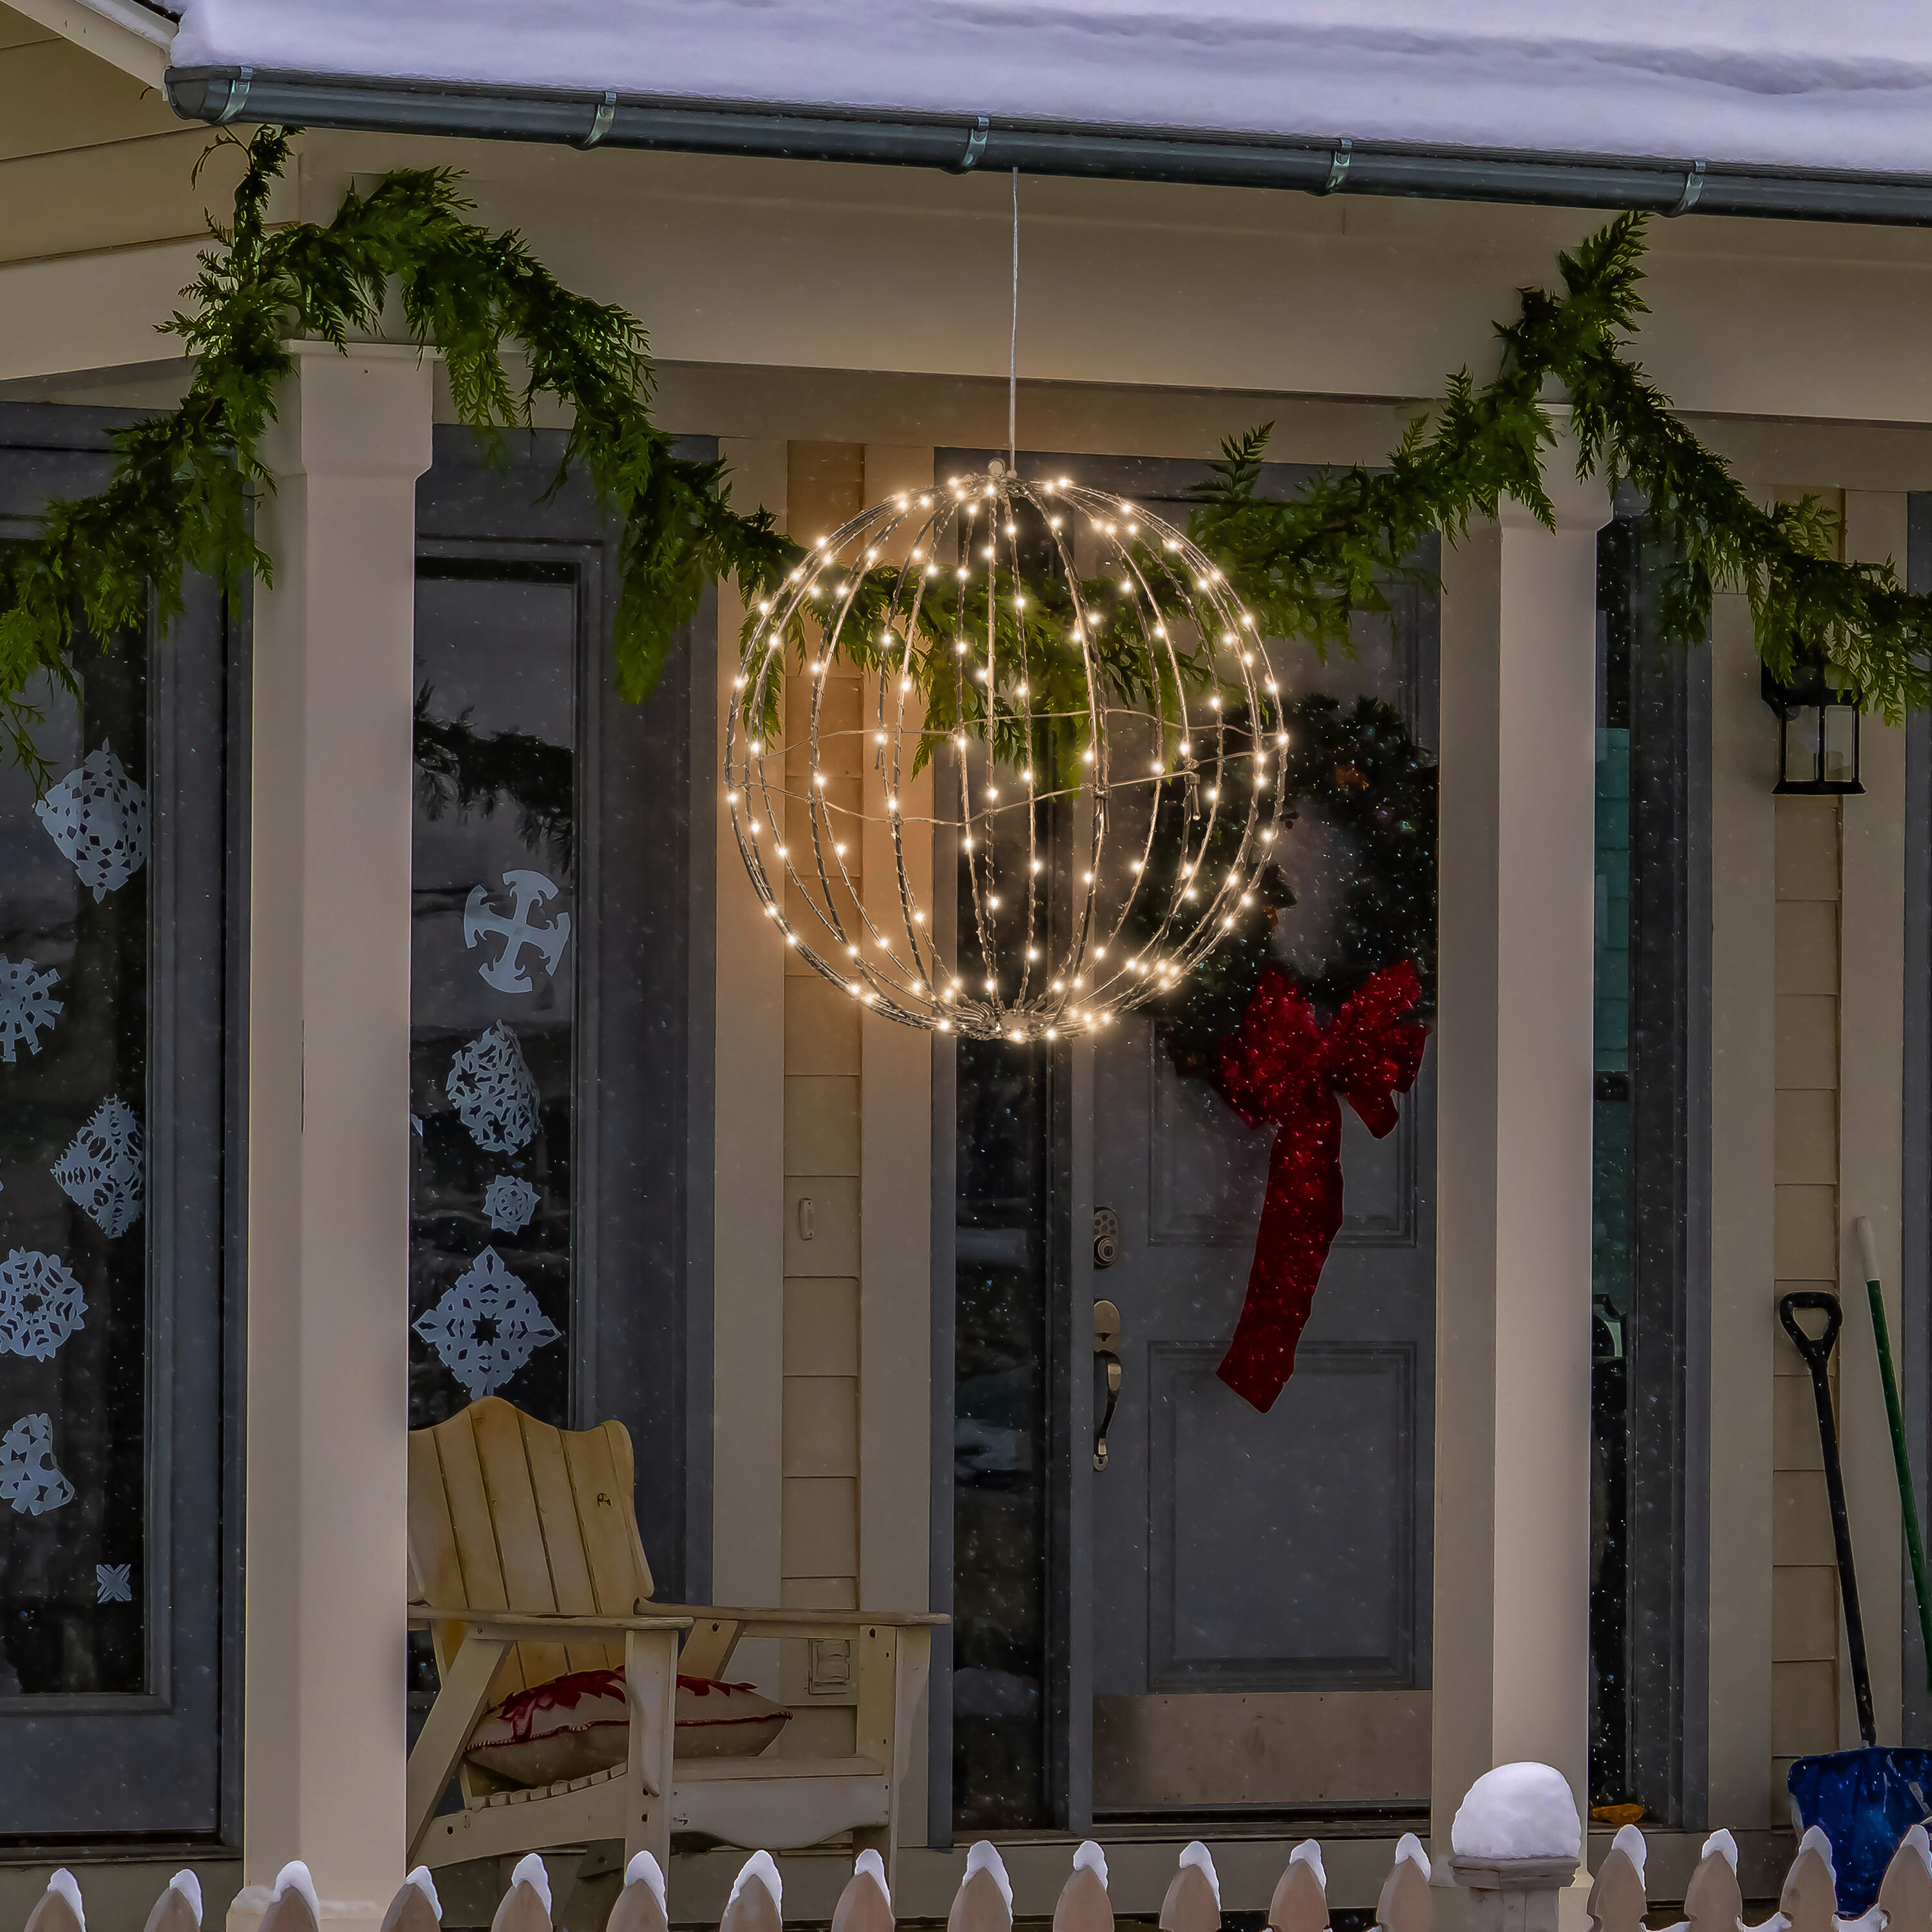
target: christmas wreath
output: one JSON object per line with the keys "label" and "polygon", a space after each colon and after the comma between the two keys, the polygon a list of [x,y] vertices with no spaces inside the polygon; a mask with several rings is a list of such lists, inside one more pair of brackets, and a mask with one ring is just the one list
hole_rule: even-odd
{"label": "christmas wreath", "polygon": [[[1272,1125],[1276,1136],[1247,1294],[1235,1334],[1217,1373],[1238,1394],[1265,1413],[1288,1381],[1322,1268],[1342,1220],[1341,1107],[1346,1100],[1378,1137],[1397,1124],[1394,1095],[1408,1090],[1420,1066],[1435,990],[1436,768],[1393,707],[1366,695],[1347,708],[1331,696],[1315,692],[1287,700],[1285,788],[1294,823],[1304,806],[1318,809],[1351,845],[1356,861],[1336,920],[1336,947],[1312,973],[1276,957],[1274,943],[1281,914],[1296,902],[1277,862],[1263,868],[1248,919],[1153,1010],[1177,1070],[1208,1081],[1252,1129]],[[1156,819],[1150,869],[1166,882],[1184,862],[1188,805],[1175,798]],[[1248,751],[1246,720],[1234,720],[1225,756]],[[1225,854],[1209,849],[1204,864],[1232,856],[1240,832],[1228,828]]]}

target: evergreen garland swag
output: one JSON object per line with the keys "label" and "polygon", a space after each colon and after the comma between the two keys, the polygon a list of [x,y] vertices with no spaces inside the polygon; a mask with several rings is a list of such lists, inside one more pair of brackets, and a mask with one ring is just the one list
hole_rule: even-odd
{"label": "evergreen garland swag", "polygon": [[[182,404],[118,432],[112,481],[95,496],[50,505],[39,538],[0,552],[0,730],[16,763],[50,776],[33,743],[38,680],[76,689],[70,654],[77,628],[105,638],[182,614],[184,574],[205,572],[235,596],[248,577],[272,573],[248,521],[250,493],[269,486],[258,451],[291,362],[284,340],[304,334],[335,344],[374,334],[392,290],[411,339],[442,351],[460,419],[496,443],[547,394],[572,411],[563,467],[580,465],[622,527],[615,661],[620,693],[644,698],[710,580],[731,578],[751,608],[804,558],[764,511],[735,512],[721,464],[682,460],[650,416],[651,373],[644,331],[627,312],[563,290],[515,232],[493,233],[464,219],[458,174],[448,168],[400,170],[345,198],[332,221],[269,228],[266,206],[294,130],[265,126],[242,143],[247,160],[230,224],[218,228],[182,311],[164,324],[194,359]],[[1542,465],[1557,438],[1545,390],[1568,394],[1580,474],[1630,481],[1646,499],[1670,566],[1660,611],[1665,636],[1688,645],[1704,637],[1714,590],[1746,592],[1765,662],[1784,676],[1798,658],[1823,657],[1868,706],[1892,720],[1932,704],[1932,598],[1903,591],[1889,566],[1838,562],[1834,519],[1817,501],[1760,507],[1683,424],[1624,349],[1639,316],[1646,217],[1623,214],[1558,260],[1563,290],[1522,290],[1496,376],[1479,386],[1465,370],[1450,378],[1433,421],[1418,420],[1384,466],[1330,471],[1288,502],[1256,496],[1268,428],[1228,440],[1190,521],[1190,536],[1218,560],[1267,634],[1346,649],[1352,614],[1381,608],[1389,578],[1417,575],[1417,545],[1433,529],[1454,538],[1509,496],[1550,520]],[[1157,692],[1164,715],[1178,696],[1154,664],[1106,664],[1108,686]],[[917,668],[935,730],[948,728],[938,652],[921,650]],[[848,612],[890,595],[883,568],[848,587]],[[526,373],[513,383],[502,358],[514,344]]]}

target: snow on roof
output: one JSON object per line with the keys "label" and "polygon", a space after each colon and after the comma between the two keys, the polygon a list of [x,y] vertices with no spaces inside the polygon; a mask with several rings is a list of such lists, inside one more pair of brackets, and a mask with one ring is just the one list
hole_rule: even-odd
{"label": "snow on roof", "polygon": [[1696,8],[1675,0],[1485,0],[1481,8],[1444,8],[1438,0],[952,0],[938,8],[924,0],[188,0],[173,56],[176,66],[228,68],[729,102],[1021,119],[1541,152],[1705,160],[1723,166],[1932,174],[1932,13],[1918,0],[1714,0]]}

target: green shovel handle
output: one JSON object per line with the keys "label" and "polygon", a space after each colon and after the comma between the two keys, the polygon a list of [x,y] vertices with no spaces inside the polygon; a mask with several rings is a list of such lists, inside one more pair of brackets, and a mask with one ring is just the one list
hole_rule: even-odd
{"label": "green shovel handle", "polygon": [[1913,1577],[1923,1650],[1926,1661],[1928,1690],[1932,1690],[1932,1596],[1928,1596],[1924,1554],[1908,1452],[1904,1423],[1889,1342],[1888,1329],[1877,1267],[1875,1243],[1869,1221],[1862,1217],[1855,1225],[1867,1280],[1870,1311],[1899,1486],[1904,1532]]}

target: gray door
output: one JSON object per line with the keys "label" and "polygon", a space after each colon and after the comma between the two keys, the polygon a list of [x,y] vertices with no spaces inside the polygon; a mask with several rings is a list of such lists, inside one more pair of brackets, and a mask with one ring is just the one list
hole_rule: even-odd
{"label": "gray door", "polygon": [[[1117,1258],[1092,1270],[1092,1293],[1118,1306],[1124,1379],[1104,1469],[1076,1474],[1089,1486],[1094,1810],[1116,1816],[1237,1809],[1424,1810],[1427,1804],[1434,1299],[1432,1057],[1387,1138],[1377,1141],[1345,1107],[1345,1221],[1323,1275],[1292,1381],[1264,1415],[1216,1378],[1245,1294],[1274,1130],[1250,1130],[1204,1080],[1177,1073],[1156,1022],[1136,1017],[1096,1045],[1093,1058],[1091,1204],[1118,1222]],[[1272,646],[1286,691],[1373,694],[1396,706],[1425,746],[1434,742],[1435,644],[1433,598],[1412,585],[1391,590],[1392,614],[1358,626],[1358,657],[1322,664],[1303,647]],[[1276,932],[1276,952],[1312,972],[1333,949],[1334,922],[1356,858],[1345,837],[1305,806],[1282,862],[1297,899]],[[1085,464],[1083,479],[1185,518],[1184,466]],[[1284,466],[1269,482],[1284,493],[1299,479]]]}

